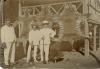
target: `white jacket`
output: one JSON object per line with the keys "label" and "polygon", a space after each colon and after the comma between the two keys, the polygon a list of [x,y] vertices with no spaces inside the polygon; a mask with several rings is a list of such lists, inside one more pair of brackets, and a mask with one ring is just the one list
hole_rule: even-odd
{"label": "white jacket", "polygon": [[44,28],[40,30],[40,34],[41,34],[43,38],[44,39],[40,41],[40,44],[50,44],[50,38],[53,38],[55,34],[56,36],[56,34],[52,29],[48,28]]}
{"label": "white jacket", "polygon": [[16,40],[16,35],[15,34],[14,27],[10,26],[10,27],[6,25],[4,25],[1,29],[1,40],[2,44],[4,42],[14,42],[12,41]]}
{"label": "white jacket", "polygon": [[40,31],[38,30],[33,31],[35,30],[31,30],[29,33],[29,42],[32,43],[33,41],[33,45],[39,45],[39,42],[41,38]]}

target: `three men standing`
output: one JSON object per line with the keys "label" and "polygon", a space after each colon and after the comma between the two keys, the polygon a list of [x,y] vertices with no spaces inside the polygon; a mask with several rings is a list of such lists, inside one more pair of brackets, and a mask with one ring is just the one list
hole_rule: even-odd
{"label": "three men standing", "polygon": [[[4,48],[4,62],[6,66],[9,66],[9,60],[10,60],[10,63],[14,64],[15,61],[15,41],[16,41],[16,35],[15,35],[14,27],[12,25],[9,19],[8,19],[5,21],[5,25],[1,28],[1,42],[2,42],[2,46],[5,46],[5,48]],[[10,59],[9,59],[10,58]]]}

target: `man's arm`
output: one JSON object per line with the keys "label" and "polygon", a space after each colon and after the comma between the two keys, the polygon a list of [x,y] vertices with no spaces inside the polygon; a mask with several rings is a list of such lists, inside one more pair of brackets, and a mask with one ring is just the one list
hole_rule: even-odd
{"label": "man's arm", "polygon": [[52,30],[50,32],[50,37],[53,38],[56,34],[56,32]]}
{"label": "man's arm", "polygon": [[33,33],[30,31],[29,34],[29,44],[32,45],[32,36],[35,36],[31,34]]}
{"label": "man's arm", "polygon": [[5,37],[5,32],[4,28],[1,28],[1,38],[2,48],[6,48]]}
{"label": "man's arm", "polygon": [[1,42],[4,43],[5,41],[5,32],[4,28],[1,28]]}
{"label": "man's arm", "polygon": [[14,27],[13,26],[13,30],[14,38],[14,42],[17,40]]}

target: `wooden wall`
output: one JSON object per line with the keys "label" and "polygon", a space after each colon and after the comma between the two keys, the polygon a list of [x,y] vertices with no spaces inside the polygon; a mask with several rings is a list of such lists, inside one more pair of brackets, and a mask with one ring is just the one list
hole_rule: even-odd
{"label": "wooden wall", "polygon": [[8,0],[4,2],[4,20],[6,18],[10,18],[12,21],[16,19],[18,16],[18,1],[16,0]]}

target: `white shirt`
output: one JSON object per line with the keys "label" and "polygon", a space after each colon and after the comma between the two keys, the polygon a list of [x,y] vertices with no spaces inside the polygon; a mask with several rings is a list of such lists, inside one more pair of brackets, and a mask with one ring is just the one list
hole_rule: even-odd
{"label": "white shirt", "polygon": [[14,27],[10,26],[10,27],[6,25],[4,25],[1,29],[1,39],[2,43],[5,42],[14,42],[12,41],[16,40],[16,35],[15,34]]}
{"label": "white shirt", "polygon": [[50,38],[51,38],[55,37],[53,36],[57,34],[51,29],[47,28],[44,28],[40,30],[40,32],[44,40],[42,40],[41,39],[40,44],[50,44]]}
{"label": "white shirt", "polygon": [[29,33],[29,42],[32,43],[33,41],[33,45],[38,45],[41,38],[40,31],[38,30],[31,30]]}

